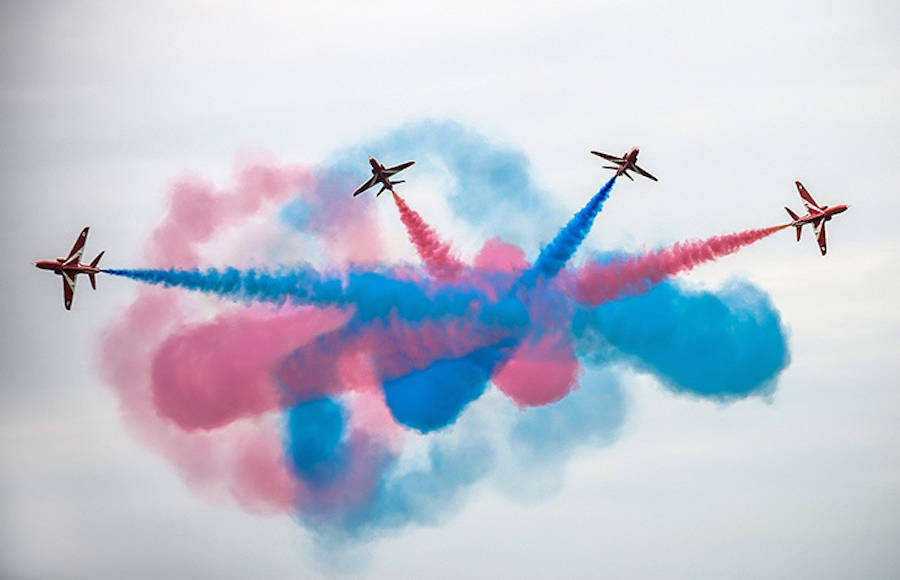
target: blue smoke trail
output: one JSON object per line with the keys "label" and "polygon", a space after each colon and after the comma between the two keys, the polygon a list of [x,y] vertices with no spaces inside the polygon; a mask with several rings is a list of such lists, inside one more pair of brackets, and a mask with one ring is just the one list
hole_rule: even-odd
{"label": "blue smoke trail", "polygon": [[524,327],[529,324],[527,312],[520,302],[507,296],[499,300],[491,300],[482,292],[470,287],[439,285],[432,289],[427,280],[413,281],[396,279],[386,274],[365,271],[351,272],[343,278],[324,276],[310,266],[272,273],[231,268],[199,270],[111,269],[103,272],[148,283],[200,291],[239,301],[256,301],[280,304],[290,300],[296,304],[355,308],[354,323],[358,324],[378,320],[384,320],[393,315],[401,319],[418,321],[445,317],[466,318],[487,325],[494,324],[506,327]]}
{"label": "blue smoke trail", "polygon": [[559,232],[549,245],[543,248],[531,269],[525,272],[519,283],[529,288],[540,278],[552,278],[562,269],[584,240],[589,232],[597,214],[601,211],[603,202],[607,199],[616,180],[614,175],[591,199]]}

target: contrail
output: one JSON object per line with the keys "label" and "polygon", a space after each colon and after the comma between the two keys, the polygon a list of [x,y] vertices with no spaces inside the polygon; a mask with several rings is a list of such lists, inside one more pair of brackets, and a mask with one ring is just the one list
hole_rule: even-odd
{"label": "contrail", "polygon": [[551,243],[544,247],[531,269],[524,273],[519,283],[526,286],[531,286],[540,278],[553,278],[565,265],[574,254],[586,237],[590,230],[596,215],[601,211],[603,202],[607,199],[616,180],[614,175],[569,222],[558,233]]}
{"label": "contrail", "polygon": [[453,253],[452,247],[447,243],[442,241],[437,234],[423,219],[420,214],[410,208],[400,196],[392,192],[395,203],[399,211],[401,220],[407,230],[410,241],[412,242],[430,274],[439,279],[452,281],[456,278],[463,267],[462,263]]}
{"label": "contrail", "polygon": [[619,258],[604,264],[591,262],[579,271],[576,281],[576,295],[578,300],[594,306],[627,296],[643,293],[666,278],[691,269],[700,264],[711,261],[735,252],[788,226],[781,225],[772,227],[712,237],[707,239],[679,242],[670,247],[628,258]]}

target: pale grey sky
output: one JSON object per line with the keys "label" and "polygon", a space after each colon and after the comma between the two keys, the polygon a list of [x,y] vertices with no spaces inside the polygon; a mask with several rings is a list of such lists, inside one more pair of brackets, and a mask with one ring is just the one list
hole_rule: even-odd
{"label": "pale grey sky", "polygon": [[[270,3],[248,12],[243,2],[5,2],[0,20],[2,53],[2,239],[10,267],[0,283],[2,389],[0,393],[0,567],[8,578],[303,578],[329,574],[315,559],[309,533],[289,518],[252,515],[195,495],[167,462],[132,437],[95,365],[97,332],[134,297],[132,284],[103,279],[99,293],[80,291],[72,313],[60,308],[58,284],[30,263],[66,250],[82,224],[92,225],[89,253],[106,247],[108,265],[137,266],[145,239],[163,214],[167,184],[186,171],[227,183],[234,157],[245,151],[269,151],[286,161],[313,163],[414,119],[452,119],[524,152],[563,216],[576,210],[605,176],[586,150],[621,150],[640,144],[643,163],[661,182],[616,190],[615,211],[604,214],[587,242],[593,247],[630,249],[780,222],[784,205],[798,206],[792,181],[800,178],[822,203],[850,203],[852,209],[832,222],[828,257],[820,258],[810,238],[797,245],[787,232],[689,275],[690,282],[713,286],[741,274],[770,293],[790,331],[791,361],[771,402],[752,399],[726,406],[675,396],[644,376],[626,380],[629,411],[621,436],[614,444],[584,451],[566,466],[561,488],[542,502],[517,501],[491,484],[480,486],[466,505],[435,527],[412,528],[360,549],[354,574],[367,577],[792,578],[893,578],[900,567],[900,362],[900,325],[897,214],[900,209],[900,8],[895,2],[619,3],[423,2]],[[422,198],[417,207],[452,238],[464,238],[439,201]]]}

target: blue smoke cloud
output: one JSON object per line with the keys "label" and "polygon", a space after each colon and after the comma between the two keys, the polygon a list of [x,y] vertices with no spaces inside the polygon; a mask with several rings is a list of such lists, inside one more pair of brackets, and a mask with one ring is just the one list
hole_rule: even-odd
{"label": "blue smoke cloud", "polygon": [[337,544],[350,539],[366,539],[387,530],[401,528],[411,524],[434,525],[460,506],[479,482],[492,482],[511,497],[533,499],[558,489],[561,483],[560,467],[580,448],[612,443],[625,418],[625,399],[618,376],[608,369],[591,368],[582,377],[581,386],[563,400],[543,407],[520,410],[501,397],[495,397],[480,408],[460,418],[451,432],[444,431],[427,436],[422,456],[410,465],[398,457],[391,457],[381,465],[384,470],[372,495],[364,502],[346,506],[325,521],[317,521],[315,530]]}
{"label": "blue smoke cloud", "polygon": [[496,366],[508,356],[516,343],[515,339],[506,339],[494,345],[478,349],[462,357],[445,360],[438,360],[426,368],[385,382],[383,387],[387,404],[396,420],[400,423],[424,433],[445,427],[455,421],[466,405],[480,397],[484,391]]}
{"label": "blue smoke cloud", "polygon": [[662,283],[645,294],[607,303],[591,310],[580,310],[573,323],[579,356],[598,365],[623,359],[639,369],[653,374],[674,391],[721,399],[742,398],[752,394],[764,394],[774,387],[773,380],[789,361],[787,342],[779,315],[766,294],[746,282],[733,282],[718,292],[684,290],[672,283]]}
{"label": "blue smoke cloud", "polygon": [[297,474],[313,487],[319,487],[330,483],[344,467],[346,460],[346,447],[342,441],[346,422],[345,411],[335,399],[323,398],[317,400],[309,401],[291,408],[287,413],[287,421],[286,454]]}

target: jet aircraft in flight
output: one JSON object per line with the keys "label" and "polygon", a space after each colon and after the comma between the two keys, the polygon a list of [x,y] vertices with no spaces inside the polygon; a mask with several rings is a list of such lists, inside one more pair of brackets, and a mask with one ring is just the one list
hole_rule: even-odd
{"label": "jet aircraft in flight", "polygon": [[89,230],[89,227],[84,227],[67,257],[35,262],[34,264],[37,268],[52,271],[57,275],[61,276],[63,291],[64,305],[67,310],[71,310],[75,287],[78,274],[88,274],[93,289],[97,289],[95,275],[103,270],[97,267],[105,251],[100,252],[89,265],[80,263]]}
{"label": "jet aircraft in flight", "polygon": [[819,206],[804,187],[801,182],[795,181],[800,196],[804,202],[808,213],[803,216],[799,216],[789,208],[784,208],[793,220],[790,225],[796,227],[796,238],[798,242],[801,238],[802,226],[808,223],[812,224],[819,248],[823,257],[827,252],[825,222],[831,220],[834,215],[844,212],[848,207],[847,205],[827,206]]}
{"label": "jet aircraft in flight", "polygon": [[378,196],[387,189],[394,193],[393,185],[405,182],[405,180],[392,181],[390,177],[396,174],[414,164],[414,161],[410,161],[391,167],[386,167],[377,161],[374,157],[370,157],[369,162],[371,166],[372,177],[357,189],[352,196],[356,196],[378,183],[382,184],[381,188],[376,195]]}
{"label": "jet aircraft in flight", "polygon": [[591,153],[600,157],[614,164],[605,166],[603,168],[616,170],[616,176],[624,175],[633,181],[633,177],[627,171],[633,171],[654,181],[658,181],[656,177],[639,167],[636,162],[639,152],[639,148],[635,146],[622,157],[620,157],[596,151],[591,151]]}

